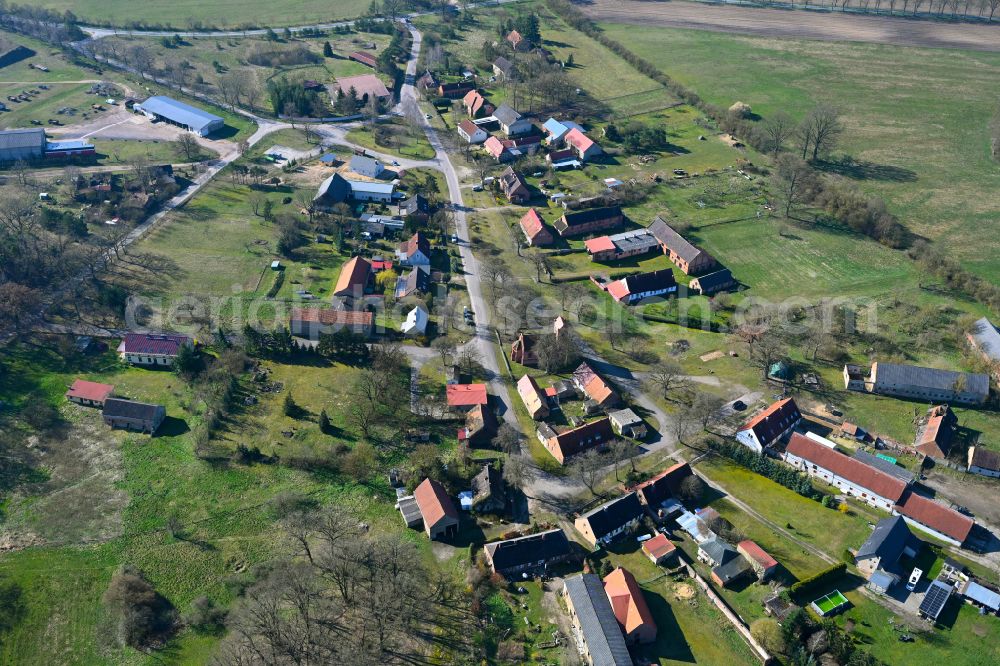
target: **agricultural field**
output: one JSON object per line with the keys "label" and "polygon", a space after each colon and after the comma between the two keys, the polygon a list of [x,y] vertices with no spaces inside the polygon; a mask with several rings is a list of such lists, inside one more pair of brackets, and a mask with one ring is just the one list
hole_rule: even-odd
{"label": "agricultural field", "polygon": [[840,107],[846,129],[836,154],[850,156],[856,164],[831,164],[829,169],[855,179],[863,188],[883,196],[891,210],[913,231],[939,241],[966,267],[993,281],[1000,279],[997,240],[982,238],[980,230],[1000,213],[996,197],[989,195],[1000,187],[1000,164],[990,159],[988,125],[997,107],[992,83],[1000,74],[1000,54],[980,52],[752,37],[687,30],[604,24],[606,32],[712,103],[727,107],[738,100],[750,104],[755,112],[765,118],[782,110],[799,119],[816,103],[828,103]]}
{"label": "agricultural field", "polygon": [[278,27],[303,25],[354,18],[364,14],[370,3],[365,0],[339,0],[333,4],[319,0],[284,0],[279,3],[261,1],[223,0],[207,3],[196,0],[179,0],[165,5],[141,6],[122,0],[40,0],[33,5],[60,12],[71,11],[83,21],[103,25],[127,26],[134,24],[189,29],[193,27],[238,28],[249,25]]}

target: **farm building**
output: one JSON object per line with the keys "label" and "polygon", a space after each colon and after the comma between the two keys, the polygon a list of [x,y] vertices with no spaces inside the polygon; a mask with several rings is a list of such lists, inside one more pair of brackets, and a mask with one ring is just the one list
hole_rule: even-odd
{"label": "farm building", "polygon": [[945,505],[910,491],[892,509],[893,513],[901,515],[908,524],[952,545],[959,546],[965,543],[975,524],[974,520]]}
{"label": "farm building", "polygon": [[368,311],[346,310],[331,308],[293,308],[290,317],[290,331],[293,336],[314,340],[318,340],[320,334],[328,334],[343,329],[368,337],[374,333],[374,317],[372,312]]}
{"label": "farm building", "polygon": [[110,427],[152,434],[159,428],[166,416],[165,407],[157,405],[116,398],[107,398],[104,403],[102,414],[104,422]]}
{"label": "farm building", "polygon": [[349,59],[358,62],[374,69],[377,67],[377,58],[373,54],[362,51],[356,51],[349,54]]}
{"label": "farm building", "polygon": [[742,540],[737,545],[737,552],[745,558],[751,566],[760,581],[765,581],[777,571],[778,566],[778,562],[752,540]]}
{"label": "farm building", "polygon": [[333,296],[342,298],[348,301],[361,298],[367,291],[373,275],[370,262],[362,257],[356,256],[345,263],[342,267],[333,291]]}
{"label": "farm building", "polygon": [[595,158],[603,152],[600,146],[594,141],[588,137],[578,128],[574,127],[564,135],[563,141],[568,149],[572,150],[579,160],[584,161]]}
{"label": "farm building", "polygon": [[0,131],[0,162],[7,163],[22,160],[28,161],[41,158],[45,155],[46,141],[45,131],[39,127],[30,129],[14,129]]}
{"label": "farm building", "polygon": [[657,634],[657,627],[636,579],[628,570],[618,567],[604,578],[604,587],[619,625],[623,633],[627,643],[644,644],[655,642]]}
{"label": "farm building", "polygon": [[611,421],[613,429],[617,434],[635,439],[643,439],[646,435],[648,430],[644,421],[631,409],[628,408],[609,412],[608,416]]}
{"label": "farm building", "polygon": [[989,376],[982,373],[967,373],[916,366],[875,362],[868,371],[868,376],[864,376],[865,368],[850,365],[844,366],[845,389],[926,401],[965,404],[982,404],[989,397]]}
{"label": "farm building", "polygon": [[385,169],[383,164],[379,160],[365,156],[355,155],[350,160],[350,170],[360,175],[375,178],[380,177]]}
{"label": "farm building", "polygon": [[606,593],[600,577],[594,574],[579,574],[564,579],[563,595],[573,627],[576,641],[586,662],[590,664],[605,666],[631,666],[633,662],[613,609]]}
{"label": "farm building", "polygon": [[715,259],[710,255],[688,241],[680,234],[668,225],[661,217],[657,216],[651,224],[648,229],[658,240],[664,253],[668,255],[671,261],[686,274],[696,274],[706,272],[717,264]]}
{"label": "farm building", "polygon": [[724,268],[698,277],[693,278],[688,285],[688,289],[701,295],[709,295],[735,287],[737,282],[729,269]]}
{"label": "farm building", "polygon": [[631,275],[612,282],[607,285],[607,291],[617,302],[631,305],[649,298],[661,297],[677,291],[677,285],[672,269],[663,269],[655,271]]}
{"label": "farm building", "polygon": [[501,131],[508,137],[523,134],[530,132],[532,128],[532,124],[519,113],[511,107],[505,104],[501,104],[493,113],[493,117],[499,122]]}
{"label": "farm building", "polygon": [[472,478],[471,484],[473,492],[472,509],[479,513],[502,514],[506,507],[506,490],[501,471],[493,465],[488,463],[483,466],[482,471]]}
{"label": "farm building", "polygon": [[414,491],[413,498],[420,515],[425,531],[430,539],[445,539],[452,538],[457,535],[459,524],[459,515],[451,499],[441,484],[429,478],[423,481]]}
{"label": "farm building", "polygon": [[457,130],[458,134],[468,143],[473,144],[477,144],[485,142],[489,137],[488,133],[469,119],[465,119],[459,123]]}
{"label": "farm building", "polygon": [[517,391],[530,417],[535,420],[540,420],[549,416],[549,410],[546,398],[533,377],[526,374],[517,381]]}
{"label": "farm building", "polygon": [[554,241],[553,235],[549,227],[544,222],[541,217],[535,209],[531,208],[525,215],[521,217],[519,224],[529,246],[536,247],[551,245]]}
{"label": "farm building", "polygon": [[1000,455],[996,452],[985,449],[981,446],[969,447],[968,454],[968,472],[990,477],[1000,477]]}
{"label": "farm building", "polygon": [[993,374],[1000,381],[1000,331],[989,319],[984,317],[978,320],[973,324],[972,329],[968,334],[967,338],[971,346],[979,352],[987,362],[994,366]]}
{"label": "farm building", "polygon": [[610,261],[645,254],[658,249],[658,243],[655,237],[645,229],[639,229],[608,236],[603,236],[586,240],[585,247],[592,261]]}
{"label": "farm building", "polygon": [[578,427],[558,433],[546,424],[541,424],[537,429],[536,434],[539,440],[560,464],[565,464],[567,458],[592,448],[602,448],[614,437],[609,418],[605,417],[600,419],[586,423]]}
{"label": "farm building", "polygon": [[914,448],[921,453],[931,458],[942,459],[946,457],[951,445],[958,419],[948,405],[933,406],[928,412],[925,423],[919,428]]}
{"label": "farm building", "polygon": [[453,409],[464,412],[469,410],[479,405],[488,405],[488,394],[486,384],[481,383],[471,384],[459,384],[448,384],[446,387],[446,401],[448,406]]}
{"label": "farm building", "polygon": [[571,555],[570,543],[562,529],[553,529],[547,531],[485,544],[483,550],[486,561],[493,572],[508,577],[529,572],[545,572],[549,566],[566,561]]}
{"label": "farm building", "polygon": [[619,206],[609,206],[582,210],[566,213],[555,222],[553,226],[562,237],[573,237],[613,228],[622,225],[625,219]]}
{"label": "farm building", "polygon": [[73,383],[69,389],[65,394],[67,400],[84,406],[103,407],[106,400],[110,397],[114,390],[114,385],[93,382],[77,379]]}
{"label": "farm building", "polygon": [[681,462],[675,464],[653,477],[633,487],[638,494],[641,502],[651,510],[655,511],[667,500],[676,495],[683,480],[693,473],[687,462]]}
{"label": "farm building", "polygon": [[642,546],[642,550],[651,561],[657,565],[664,565],[668,563],[677,556],[677,547],[669,540],[665,534],[659,533],[656,536],[643,542]]}
{"label": "farm building", "polygon": [[489,446],[499,426],[495,412],[487,405],[476,405],[466,414],[465,427],[458,430],[458,441],[472,447],[482,447]]}
{"label": "farm building", "polygon": [[363,100],[368,97],[387,98],[391,96],[389,91],[381,80],[375,74],[364,74],[360,75],[343,77],[336,77],[335,89],[343,90],[345,94],[353,87],[359,99]]}
{"label": "farm building", "polygon": [[151,119],[163,121],[176,125],[202,136],[206,136],[223,128],[225,119],[177,100],[164,96],[153,96],[142,102],[134,105],[134,110],[142,113]]}

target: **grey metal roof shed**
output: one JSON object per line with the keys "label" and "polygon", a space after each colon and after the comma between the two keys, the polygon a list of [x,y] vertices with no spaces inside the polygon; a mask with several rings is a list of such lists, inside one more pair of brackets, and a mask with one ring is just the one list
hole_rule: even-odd
{"label": "grey metal roof shed", "polygon": [[224,124],[224,119],[208,112],[185,103],[165,96],[153,96],[134,107],[147,114],[155,116],[184,127],[203,136],[222,128]]}
{"label": "grey metal roof shed", "polygon": [[570,599],[578,619],[581,633],[589,651],[592,663],[604,666],[631,666],[633,663],[615,615],[600,578],[593,574],[581,574],[564,579],[565,593]]}

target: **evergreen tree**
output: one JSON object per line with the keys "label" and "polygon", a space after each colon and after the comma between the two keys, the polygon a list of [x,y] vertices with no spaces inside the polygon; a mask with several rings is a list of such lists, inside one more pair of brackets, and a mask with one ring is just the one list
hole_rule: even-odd
{"label": "evergreen tree", "polygon": [[284,400],[283,407],[283,411],[285,415],[289,417],[293,417],[296,413],[298,409],[290,390],[286,395]]}
{"label": "evergreen tree", "polygon": [[325,409],[320,411],[319,420],[319,428],[321,432],[328,435],[331,429],[331,424]]}
{"label": "evergreen tree", "polygon": [[323,48],[323,53],[324,57],[329,58],[334,57],[334,53],[331,45],[329,41],[325,41]]}

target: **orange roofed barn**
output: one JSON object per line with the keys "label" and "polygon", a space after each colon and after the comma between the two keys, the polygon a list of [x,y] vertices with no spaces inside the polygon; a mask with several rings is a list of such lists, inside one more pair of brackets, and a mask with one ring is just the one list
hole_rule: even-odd
{"label": "orange roofed barn", "polygon": [[478,383],[474,384],[451,384],[447,385],[446,390],[447,406],[461,410],[471,409],[477,405],[484,405],[488,404],[488,396],[486,384]]}
{"label": "orange roofed barn", "polygon": [[651,643],[656,640],[657,628],[643,595],[642,591],[633,575],[625,569],[619,567],[603,579],[605,589],[616,618],[628,643]]}
{"label": "orange roofed barn", "polygon": [[603,379],[587,362],[583,362],[573,373],[572,380],[577,389],[586,395],[588,399],[593,400],[601,409],[618,405],[621,399],[608,382]]}
{"label": "orange roofed barn", "polygon": [[370,262],[361,257],[356,256],[343,265],[332,295],[347,299],[361,298],[365,292],[372,274]]}
{"label": "orange roofed barn", "polygon": [[459,515],[453,503],[442,485],[436,481],[428,478],[423,481],[414,491],[414,498],[423,521],[424,529],[430,539],[449,538],[457,535],[459,523]]}

